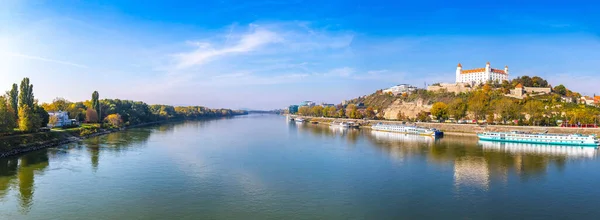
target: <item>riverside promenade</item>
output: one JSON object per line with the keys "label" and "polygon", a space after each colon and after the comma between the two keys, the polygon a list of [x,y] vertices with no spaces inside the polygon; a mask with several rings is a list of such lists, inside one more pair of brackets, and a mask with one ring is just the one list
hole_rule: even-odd
{"label": "riverside promenade", "polygon": [[[414,123],[406,122],[409,124],[415,124],[419,126],[439,129],[446,135],[474,136],[478,133],[486,131],[503,132],[517,131],[539,133],[546,132],[554,134],[572,134],[576,133],[581,134],[595,134],[600,136],[600,128],[572,128],[554,127],[532,126],[519,126],[497,125],[460,124],[452,123],[428,123],[420,122]],[[400,121],[378,120],[349,119],[335,118],[328,118],[305,116],[289,115],[289,117],[301,117],[306,119],[311,122],[315,121],[321,124],[328,124],[334,121],[342,121],[359,123],[362,128],[368,128],[372,125],[380,122],[394,124],[400,124],[404,122]]]}

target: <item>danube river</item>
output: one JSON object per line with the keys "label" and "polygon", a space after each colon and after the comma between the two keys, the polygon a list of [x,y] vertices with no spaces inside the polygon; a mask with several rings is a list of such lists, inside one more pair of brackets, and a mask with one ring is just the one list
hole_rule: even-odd
{"label": "danube river", "polygon": [[0,219],[493,219],[590,219],[600,216],[600,162],[595,149],[566,148],[482,142],[470,137],[446,137],[436,140],[426,137],[358,130],[333,129],[322,125],[289,123],[283,116],[265,115],[249,115],[227,119],[182,122],[128,130],[59,147],[41,150],[16,157],[0,159]]}

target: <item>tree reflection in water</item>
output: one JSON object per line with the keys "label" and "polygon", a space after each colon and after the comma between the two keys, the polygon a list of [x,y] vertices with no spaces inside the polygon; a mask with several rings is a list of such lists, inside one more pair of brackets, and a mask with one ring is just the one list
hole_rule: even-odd
{"label": "tree reflection in water", "polygon": [[[132,129],[122,132],[117,132],[106,135],[86,139],[81,142],[81,145],[85,146],[90,156],[91,164],[94,171],[97,171],[100,161],[100,155],[103,153],[111,153],[120,154],[126,150],[132,150],[136,148],[144,147],[146,143],[154,131],[158,132],[163,132],[170,130],[163,127],[165,126],[159,126],[157,130],[149,128],[138,128]],[[164,129],[161,131],[160,128]]]}
{"label": "tree reflection in water", "polygon": [[18,187],[19,196],[18,196],[22,214],[23,213],[28,213],[33,201],[33,197],[35,189],[35,175],[41,175],[49,165],[48,153],[47,149],[43,149],[34,152],[28,153],[19,157],[0,158],[0,200],[7,194],[11,187]]}

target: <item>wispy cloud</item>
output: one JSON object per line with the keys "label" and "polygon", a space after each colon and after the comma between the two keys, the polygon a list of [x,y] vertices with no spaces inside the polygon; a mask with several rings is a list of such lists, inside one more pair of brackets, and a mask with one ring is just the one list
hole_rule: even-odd
{"label": "wispy cloud", "polygon": [[333,69],[324,74],[326,76],[333,76],[344,77],[348,77],[352,75],[355,71],[353,68],[349,67],[341,67],[343,68],[339,68]]}
{"label": "wispy cloud", "polygon": [[6,55],[10,56],[11,57],[15,57],[33,60],[35,60],[53,63],[59,64],[72,66],[82,68],[89,68],[88,66],[80,64],[73,63],[71,62],[58,60],[47,58],[36,56],[27,55],[23,54],[15,53],[7,53]]}
{"label": "wispy cloud", "polygon": [[287,74],[283,74],[272,76],[263,76],[246,72],[236,72],[238,73],[226,74],[212,77],[208,80],[201,83],[201,84],[216,85],[272,85],[277,84],[292,83],[310,76],[310,74],[299,73]]}
{"label": "wispy cloud", "polygon": [[[194,66],[203,64],[214,58],[231,54],[236,54],[254,51],[262,46],[281,41],[281,39],[277,33],[265,29],[255,28],[253,31],[240,37],[238,42],[231,46],[227,46],[217,49],[215,49],[211,43],[205,42],[197,42],[195,43],[198,48],[192,52],[182,53],[175,55],[176,59],[176,69],[183,69]],[[228,42],[232,34],[229,34],[227,38]]]}

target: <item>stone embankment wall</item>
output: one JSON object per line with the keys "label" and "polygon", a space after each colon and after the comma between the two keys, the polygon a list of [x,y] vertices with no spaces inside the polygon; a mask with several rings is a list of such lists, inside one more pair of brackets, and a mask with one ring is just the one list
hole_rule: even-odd
{"label": "stone embankment wall", "polygon": [[[572,134],[576,133],[583,134],[595,134],[600,136],[600,128],[572,128],[550,127],[520,126],[487,125],[489,126],[470,124],[435,123],[416,123],[418,126],[434,128],[438,129],[444,132],[445,134],[454,135],[472,136],[477,133],[486,131],[507,132],[513,131],[532,132],[539,133],[547,131],[554,134]],[[380,122],[387,123],[403,123],[399,121],[371,120],[349,119],[319,118],[317,117],[302,117],[307,119],[310,121],[315,121],[327,124],[333,121],[343,121],[359,123],[364,128],[368,128],[373,124]]]}

